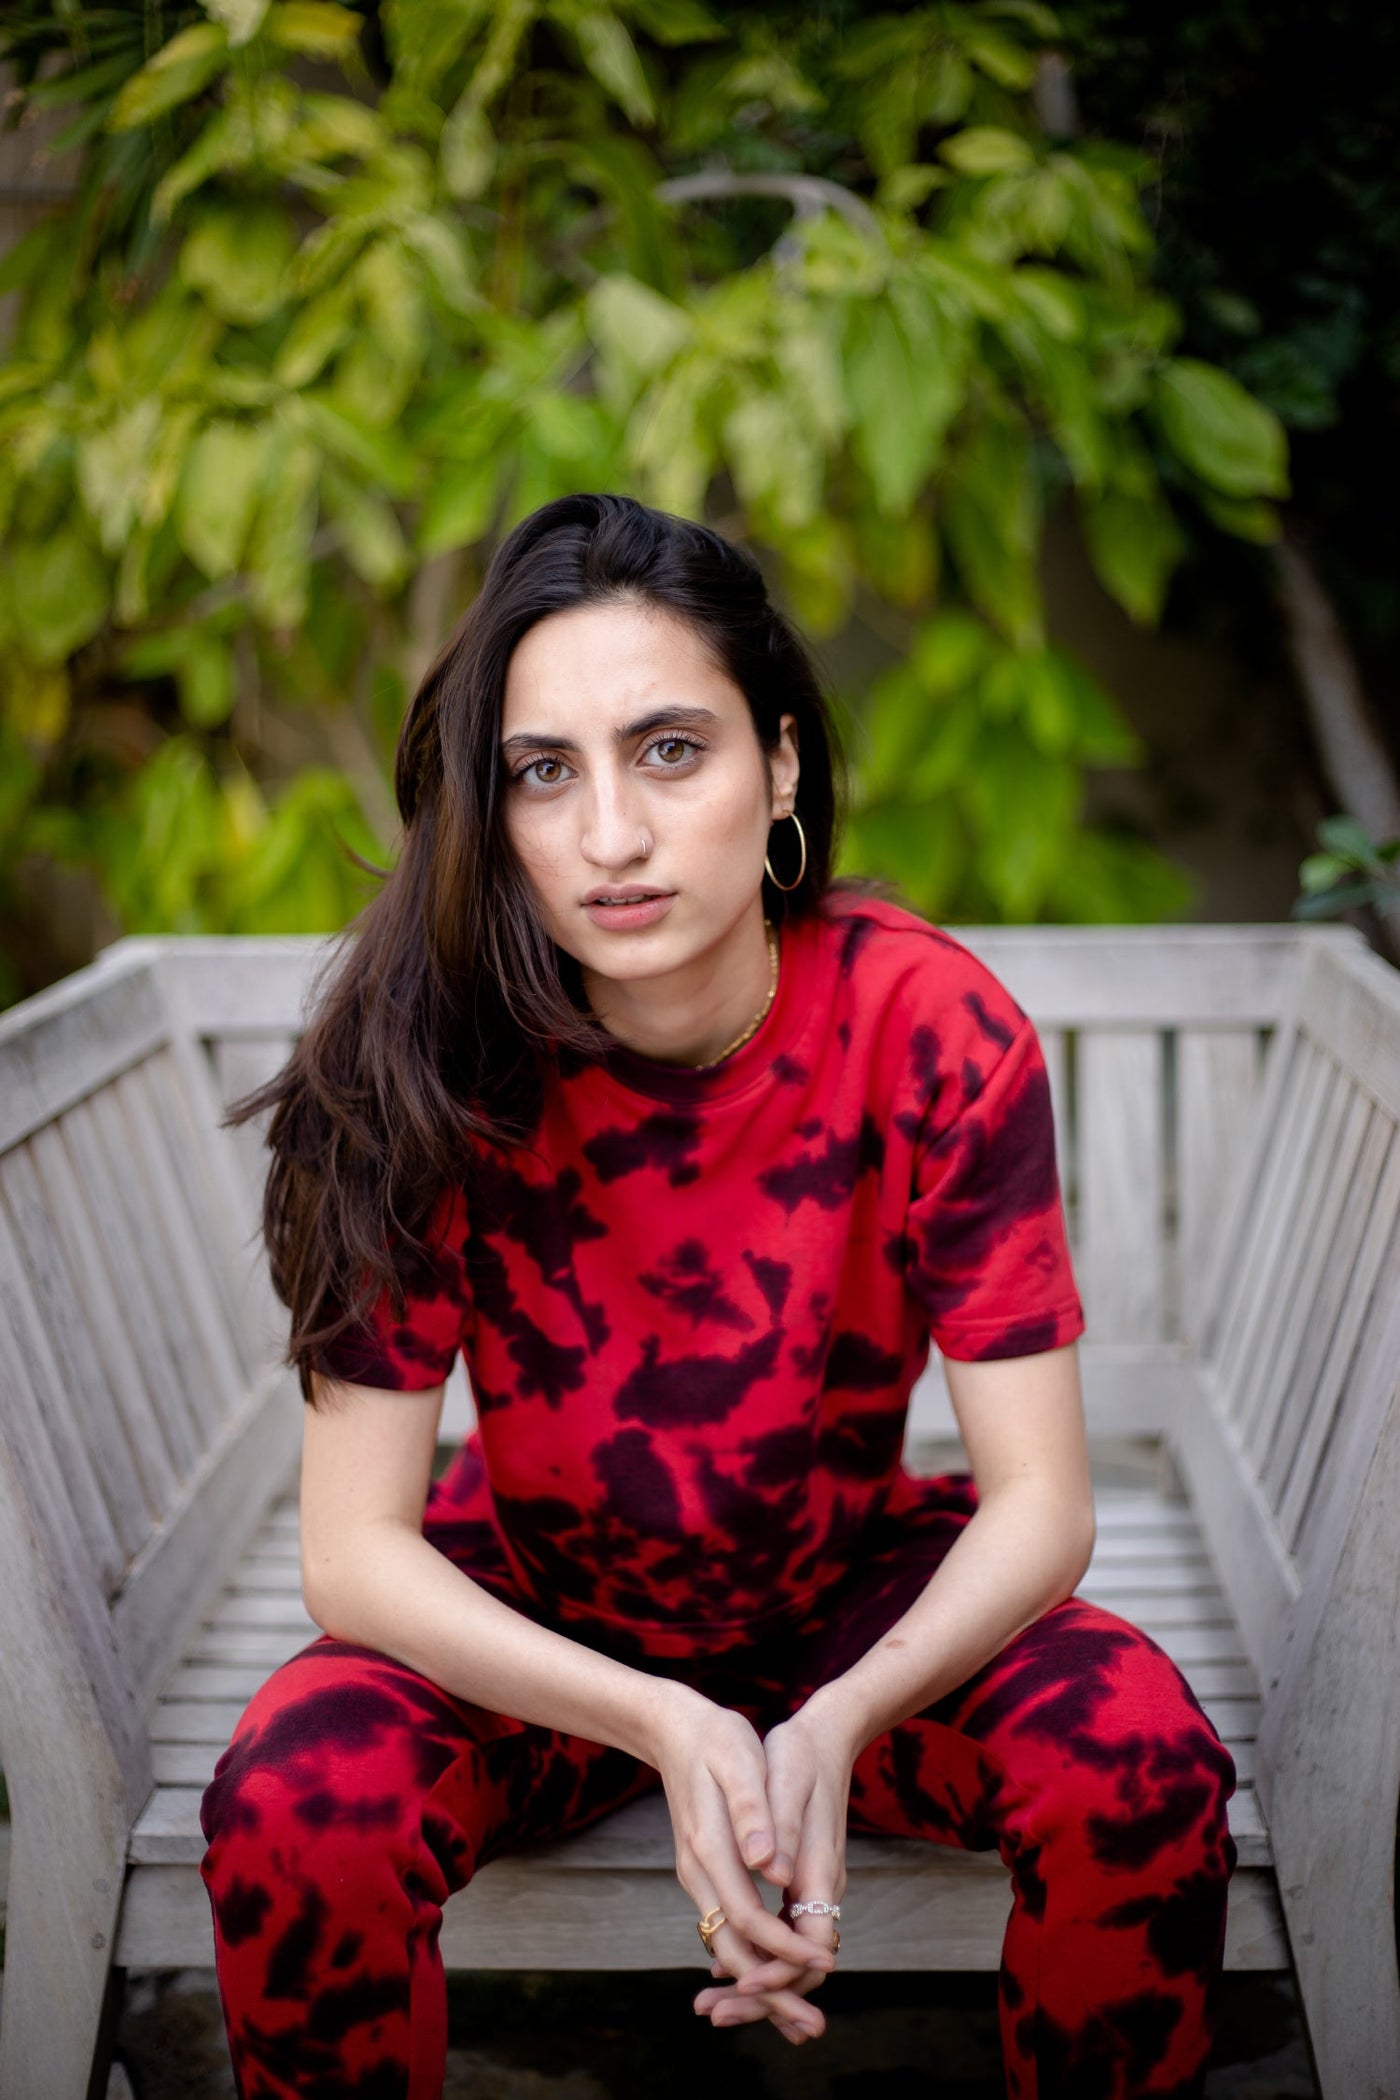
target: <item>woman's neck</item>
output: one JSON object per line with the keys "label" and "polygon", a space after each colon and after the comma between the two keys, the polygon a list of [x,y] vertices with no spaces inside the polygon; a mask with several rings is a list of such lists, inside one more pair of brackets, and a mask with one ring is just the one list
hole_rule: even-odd
{"label": "woman's neck", "polygon": [[637,1054],[656,1061],[685,1066],[705,1065],[724,1054],[764,1008],[773,985],[772,961],[761,906],[747,916],[728,941],[679,970],[646,979],[618,980],[583,971],[584,988],[592,1011],[613,1036]]}

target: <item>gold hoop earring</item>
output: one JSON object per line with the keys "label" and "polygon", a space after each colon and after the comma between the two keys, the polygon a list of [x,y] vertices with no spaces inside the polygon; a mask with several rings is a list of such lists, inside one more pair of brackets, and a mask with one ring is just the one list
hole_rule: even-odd
{"label": "gold hoop earring", "polygon": [[807,850],[805,834],[794,809],[786,813],[797,827],[801,844],[801,861],[797,875],[791,884],[784,884],[779,881],[772,868],[767,854],[765,854],[764,869],[776,887],[786,892],[793,890],[800,886],[806,871],[807,863]]}

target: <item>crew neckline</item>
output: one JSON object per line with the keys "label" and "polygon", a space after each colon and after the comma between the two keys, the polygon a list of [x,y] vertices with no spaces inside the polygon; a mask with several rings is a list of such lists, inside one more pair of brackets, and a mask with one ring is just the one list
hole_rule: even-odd
{"label": "crew neckline", "polygon": [[779,955],[778,983],[772,1004],[756,1032],[720,1062],[705,1069],[650,1058],[616,1039],[603,1054],[602,1069],[609,1077],[631,1090],[671,1103],[695,1103],[728,1099],[745,1091],[772,1072],[775,1061],[784,1054],[792,1055],[810,1023],[817,1003],[808,996],[818,925],[816,915],[778,925]]}

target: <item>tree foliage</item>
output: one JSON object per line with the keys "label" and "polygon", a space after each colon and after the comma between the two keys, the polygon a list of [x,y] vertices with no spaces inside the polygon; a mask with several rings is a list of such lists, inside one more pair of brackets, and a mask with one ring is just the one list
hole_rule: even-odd
{"label": "tree foliage", "polygon": [[873,15],[848,7],[711,9],[690,0],[400,0],[361,13],[327,0],[225,0],[163,8],[154,49],[147,8],[24,5],[0,32],[30,105],[71,114],[50,153],[79,155],[81,188],[0,263],[23,304],[0,379],[5,861],[12,897],[28,855],[90,866],[122,926],[241,931],[343,924],[364,888],[338,837],[382,858],[393,846],[384,775],[407,689],[501,533],[540,502],[572,488],[622,488],[746,538],[807,630],[831,639],[856,617],[888,643],[892,668],[844,700],[859,775],[846,864],[885,869],[936,918],[1084,919],[1154,917],[1184,904],[1183,880],[1143,843],[1081,822],[1084,771],[1142,756],[1113,699],[1046,634],[1037,560],[1048,506],[1071,500],[1098,577],[1136,621],[1156,621],[1193,508],[1235,534],[1261,539],[1289,482],[1280,423],[1226,371],[1179,353],[1180,313],[1156,287],[1136,149],[1046,137],[1032,107],[1038,52],[1058,26],[1038,0],[986,0]]}

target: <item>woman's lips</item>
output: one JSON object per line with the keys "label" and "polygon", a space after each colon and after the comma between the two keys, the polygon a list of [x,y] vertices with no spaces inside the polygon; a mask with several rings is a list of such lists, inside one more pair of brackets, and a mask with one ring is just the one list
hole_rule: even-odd
{"label": "woman's lips", "polygon": [[592,921],[599,926],[615,930],[628,930],[648,926],[665,916],[674,900],[673,892],[621,904],[590,903],[583,906]]}

